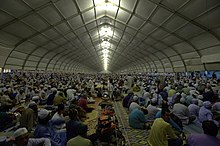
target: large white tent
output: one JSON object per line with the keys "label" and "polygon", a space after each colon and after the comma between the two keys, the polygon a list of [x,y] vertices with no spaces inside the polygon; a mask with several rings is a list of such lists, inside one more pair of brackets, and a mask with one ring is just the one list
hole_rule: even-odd
{"label": "large white tent", "polygon": [[49,71],[84,72],[101,72],[105,69],[111,72],[179,72],[209,70],[220,70],[220,0],[0,0],[0,66],[1,70],[6,69],[32,70]]}

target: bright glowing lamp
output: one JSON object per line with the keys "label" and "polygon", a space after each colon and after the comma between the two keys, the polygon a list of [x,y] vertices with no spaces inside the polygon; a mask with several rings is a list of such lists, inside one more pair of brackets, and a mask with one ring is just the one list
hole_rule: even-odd
{"label": "bright glowing lamp", "polygon": [[107,36],[112,36],[113,34],[113,32],[111,28],[107,26],[103,26],[102,28],[101,26],[100,32],[100,36],[109,37]]}
{"label": "bright glowing lamp", "polygon": [[106,49],[110,48],[110,43],[108,41],[104,41],[101,43],[101,47],[104,49]]}

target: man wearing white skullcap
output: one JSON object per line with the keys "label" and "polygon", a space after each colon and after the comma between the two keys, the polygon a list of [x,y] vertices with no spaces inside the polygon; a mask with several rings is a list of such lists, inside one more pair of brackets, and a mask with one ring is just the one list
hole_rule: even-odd
{"label": "man wearing white skullcap", "polygon": [[[175,104],[174,103],[173,110],[173,114],[174,114],[178,117],[180,118],[183,123],[184,124],[188,124],[194,120],[195,120],[195,117],[191,115],[190,114],[189,109],[184,104],[180,103],[180,101],[181,97],[178,97]],[[183,98],[182,100],[184,100]]]}
{"label": "man wearing white skullcap", "polygon": [[140,105],[138,104],[139,98],[138,96],[133,96],[133,100],[130,105],[129,108],[129,112],[130,112],[135,109],[137,108],[140,109]]}
{"label": "man wearing white skullcap", "polygon": [[37,125],[33,135],[34,135],[35,138],[38,138],[45,137],[50,139],[52,146],[65,146],[66,144],[66,132],[62,132],[56,133],[54,129],[50,127],[49,121],[51,118],[50,113],[49,111],[45,109],[41,109],[38,114],[38,120],[39,124]]}
{"label": "man wearing white skullcap", "polygon": [[148,112],[147,117],[148,120],[152,120],[153,121],[155,119],[156,115],[159,110],[156,106],[157,104],[157,97],[156,99],[155,97],[151,99],[150,102],[150,106],[149,104],[147,108]]}
{"label": "man wearing white skullcap", "polygon": [[204,121],[209,120],[215,122],[216,125],[219,126],[219,122],[218,122],[213,119],[213,115],[211,111],[212,105],[210,101],[205,101],[204,103],[203,101],[203,106],[200,108],[199,113],[199,119],[201,123]]}
{"label": "man wearing white skullcap", "polygon": [[192,102],[188,107],[189,110],[191,115],[197,116],[196,117],[198,120],[199,114],[200,107],[198,105],[198,99],[194,98],[193,97]]}
{"label": "man wearing white skullcap", "polygon": [[17,129],[14,133],[13,136],[15,140],[14,139],[15,146],[37,146],[42,145],[47,146],[51,146],[50,140],[47,138],[29,138],[29,134],[26,128],[21,128]]}

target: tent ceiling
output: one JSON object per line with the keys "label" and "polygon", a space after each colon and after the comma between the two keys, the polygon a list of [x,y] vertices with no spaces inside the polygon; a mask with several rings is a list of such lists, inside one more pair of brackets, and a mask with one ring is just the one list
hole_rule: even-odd
{"label": "tent ceiling", "polygon": [[[204,64],[208,54],[208,61],[212,63],[213,54],[220,54],[220,21],[219,17],[220,11],[220,0],[108,0],[107,2],[117,6],[107,10],[100,9],[100,0],[0,0],[0,49],[2,53],[0,61],[0,67],[39,70],[61,70],[74,71],[75,68],[98,72],[103,70],[103,55],[101,46],[102,38],[100,35],[100,28],[107,25],[113,29],[113,35],[108,39],[111,45],[109,49],[109,55],[108,70],[113,71],[119,71],[128,69],[132,69],[146,71],[156,71],[163,72],[199,70],[210,69]],[[202,62],[200,58],[206,58]],[[216,55],[213,60],[216,61]]]}

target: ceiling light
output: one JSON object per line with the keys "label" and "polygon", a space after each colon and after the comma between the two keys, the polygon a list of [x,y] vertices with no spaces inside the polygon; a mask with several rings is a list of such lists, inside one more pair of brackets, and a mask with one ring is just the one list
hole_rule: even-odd
{"label": "ceiling light", "polygon": [[104,55],[109,53],[109,50],[105,49],[103,50],[102,51]]}
{"label": "ceiling light", "polygon": [[108,58],[104,58],[104,70],[107,70],[108,62]]}
{"label": "ceiling light", "polygon": [[106,49],[110,48],[110,43],[108,41],[104,41],[101,43],[101,47],[104,49]]}
{"label": "ceiling light", "polygon": [[98,10],[102,9],[100,10],[111,11],[117,11],[117,9],[118,7],[110,3],[105,3],[101,5],[96,6],[98,7],[97,8]]}
{"label": "ceiling light", "polygon": [[117,11],[119,2],[118,0],[94,0],[95,5],[97,10],[114,11]]}
{"label": "ceiling light", "polygon": [[102,27],[101,26],[100,32],[100,36],[109,37],[107,36],[112,36],[113,35],[113,31],[112,31],[111,27],[110,27],[106,25]]}
{"label": "ceiling light", "polygon": [[105,3],[105,0],[94,0],[94,4],[97,6],[101,4]]}

